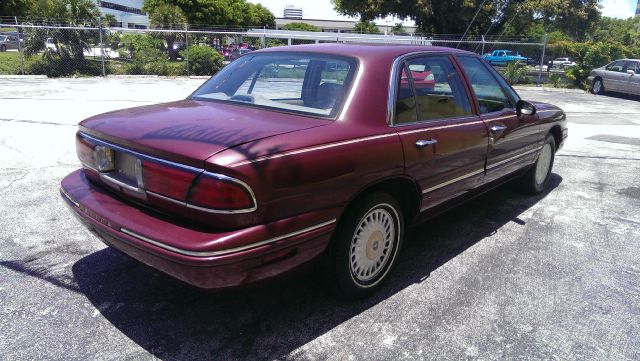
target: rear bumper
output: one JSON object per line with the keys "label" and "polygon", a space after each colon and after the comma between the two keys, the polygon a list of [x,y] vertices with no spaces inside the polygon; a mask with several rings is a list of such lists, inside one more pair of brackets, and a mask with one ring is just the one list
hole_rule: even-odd
{"label": "rear bumper", "polygon": [[148,265],[185,282],[201,288],[223,288],[244,285],[279,275],[311,261],[323,253],[329,241],[334,228],[338,210],[328,210],[309,213],[267,224],[231,231],[218,231],[204,230],[163,217],[124,202],[91,183],[84,175],[83,170],[77,170],[62,180],[61,193],[67,204],[77,218],[105,243]]}

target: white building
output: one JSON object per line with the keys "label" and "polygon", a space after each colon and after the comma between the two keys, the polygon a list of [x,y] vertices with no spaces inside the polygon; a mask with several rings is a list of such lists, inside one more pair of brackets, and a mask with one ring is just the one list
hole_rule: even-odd
{"label": "white building", "polygon": [[284,9],[284,18],[289,19],[302,19],[303,17],[303,9],[299,7],[296,7],[292,5],[286,5]]}
{"label": "white building", "polygon": [[104,15],[113,15],[116,19],[118,27],[131,28],[148,28],[149,24],[149,18],[142,10],[144,0],[110,0],[106,1],[98,0],[94,0],[96,3],[100,11]]}

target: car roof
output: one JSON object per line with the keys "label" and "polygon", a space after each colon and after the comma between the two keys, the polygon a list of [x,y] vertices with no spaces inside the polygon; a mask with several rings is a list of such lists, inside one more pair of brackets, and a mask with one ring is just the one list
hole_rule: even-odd
{"label": "car roof", "polygon": [[310,44],[287,46],[269,48],[258,50],[258,52],[311,52],[336,55],[363,57],[374,56],[391,57],[395,57],[414,52],[431,52],[457,54],[469,54],[478,55],[470,52],[453,48],[445,47],[418,45],[379,44],[356,44],[334,43],[325,43],[323,44]]}

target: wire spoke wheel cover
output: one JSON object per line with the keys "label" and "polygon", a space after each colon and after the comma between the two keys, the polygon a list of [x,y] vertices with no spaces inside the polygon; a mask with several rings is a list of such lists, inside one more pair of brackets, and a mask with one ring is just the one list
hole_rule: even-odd
{"label": "wire spoke wheel cover", "polygon": [[398,235],[398,216],[390,205],[386,204],[380,204],[370,210],[363,216],[355,227],[355,231],[352,237],[349,250],[349,259],[351,275],[356,283],[368,286],[377,283],[384,275],[388,269],[388,265],[394,256]]}
{"label": "wire spoke wheel cover", "polygon": [[544,183],[549,173],[553,152],[550,144],[546,143],[543,148],[536,164],[535,179],[536,183],[540,185]]}

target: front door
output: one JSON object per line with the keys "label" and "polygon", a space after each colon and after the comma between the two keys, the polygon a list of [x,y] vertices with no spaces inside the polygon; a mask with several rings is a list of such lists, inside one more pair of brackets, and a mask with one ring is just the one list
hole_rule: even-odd
{"label": "front door", "polygon": [[484,167],[488,142],[488,134],[484,122],[473,113],[469,95],[461,77],[453,64],[452,58],[445,55],[420,55],[407,58],[400,66],[397,87],[397,97],[393,125],[401,138],[405,157],[406,172],[418,182],[422,190],[422,211],[467,191],[481,183],[484,173]]}
{"label": "front door", "polygon": [[489,131],[489,145],[487,158],[485,183],[509,174],[533,162],[541,143],[539,122],[537,115],[529,116],[518,116],[515,109],[518,96],[497,72],[478,58],[473,56],[458,56],[457,58],[474,92],[478,103],[480,115]]}
{"label": "front door", "polygon": [[[626,93],[640,95],[640,62],[636,61],[627,61],[625,66],[626,78]],[[631,70],[634,73],[630,73]]]}

